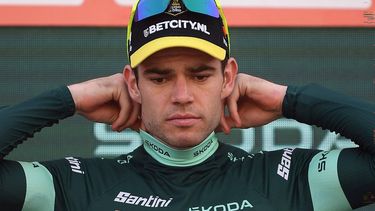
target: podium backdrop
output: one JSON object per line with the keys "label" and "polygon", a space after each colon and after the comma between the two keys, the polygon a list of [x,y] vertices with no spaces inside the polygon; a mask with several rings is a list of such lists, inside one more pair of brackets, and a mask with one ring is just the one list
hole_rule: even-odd
{"label": "podium backdrop", "polygon": [[[238,59],[240,71],[255,75],[278,83],[300,85],[313,82],[350,95],[374,102],[375,96],[375,30],[371,28],[265,28],[246,27],[248,28],[232,28],[232,54]],[[119,72],[127,62],[125,46],[126,29],[123,27],[0,27],[0,105],[13,104],[60,85],[74,83]],[[131,131],[125,131],[121,133],[113,132],[105,125],[92,123],[79,116],[74,116],[51,128],[46,128],[13,151],[7,158],[28,161],[54,159],[72,155],[86,157],[99,156],[113,156],[130,151],[140,144],[139,136]],[[351,142],[335,134],[289,120],[283,119],[262,127],[245,130],[234,130],[230,136],[220,135],[220,139],[249,151],[270,150],[287,146],[322,149],[326,150],[353,146]]]}

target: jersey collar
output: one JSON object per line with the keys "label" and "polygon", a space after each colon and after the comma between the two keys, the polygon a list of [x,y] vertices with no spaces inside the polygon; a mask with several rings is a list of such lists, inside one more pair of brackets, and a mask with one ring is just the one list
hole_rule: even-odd
{"label": "jersey collar", "polygon": [[170,147],[165,144],[159,140],[142,130],[140,130],[140,135],[144,143],[143,145],[145,150],[156,160],[164,165],[180,167],[186,167],[196,165],[201,163],[211,156],[217,149],[219,145],[217,138],[213,132],[202,142],[198,145],[192,148],[180,150]]}

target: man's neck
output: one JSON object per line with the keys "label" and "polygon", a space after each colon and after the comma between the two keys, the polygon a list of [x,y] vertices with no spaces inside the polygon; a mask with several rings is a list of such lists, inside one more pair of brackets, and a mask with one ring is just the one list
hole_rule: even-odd
{"label": "man's neck", "polygon": [[156,160],[161,163],[165,165],[171,166],[184,167],[196,165],[201,163],[211,156],[217,149],[219,144],[216,137],[214,131],[204,140],[198,145],[194,147],[186,149],[175,149],[165,144],[161,141],[152,136],[146,132],[141,130],[140,135],[144,143],[143,145],[146,151]]}

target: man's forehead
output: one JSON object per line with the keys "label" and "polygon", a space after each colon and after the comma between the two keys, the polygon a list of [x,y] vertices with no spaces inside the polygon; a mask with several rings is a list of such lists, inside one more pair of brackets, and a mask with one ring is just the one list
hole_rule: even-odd
{"label": "man's forehead", "polygon": [[216,71],[220,69],[221,65],[220,60],[217,59],[201,51],[189,48],[171,48],[162,50],[154,54],[138,65],[137,70],[144,74],[170,74],[182,71],[189,74],[194,73],[205,71]]}
{"label": "man's forehead", "polygon": [[148,65],[156,63],[159,63],[167,60],[170,58],[184,59],[188,58],[195,57],[199,58],[199,60],[206,61],[214,60],[215,58],[208,54],[199,50],[191,48],[183,47],[175,47],[173,48],[169,48],[158,51],[147,58],[140,64],[143,65]]}

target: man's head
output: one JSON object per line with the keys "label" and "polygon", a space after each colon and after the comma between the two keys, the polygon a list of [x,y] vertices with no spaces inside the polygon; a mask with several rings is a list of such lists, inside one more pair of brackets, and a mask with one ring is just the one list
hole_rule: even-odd
{"label": "man's head", "polygon": [[[235,60],[229,57],[229,36],[225,19],[220,8],[214,0],[141,0],[134,6],[130,25],[128,29],[128,48],[130,64],[125,67],[124,73],[132,99],[141,104],[142,112],[142,118],[146,131],[173,147],[184,148],[195,146],[208,136],[218,125],[223,111],[223,102],[232,92],[237,71],[237,65]],[[228,61],[223,69],[222,61]],[[135,78],[134,68],[138,72]]]}
{"label": "man's head", "polygon": [[128,27],[127,40],[128,54],[131,67],[134,68],[146,58],[156,52],[163,49],[173,47],[184,47],[193,48],[203,51],[212,56],[223,61],[225,57],[229,59],[230,49],[229,35],[227,23],[220,5],[216,0],[139,0],[133,7]]}

